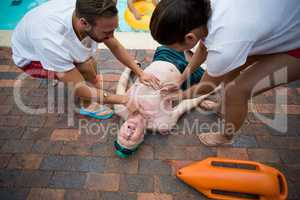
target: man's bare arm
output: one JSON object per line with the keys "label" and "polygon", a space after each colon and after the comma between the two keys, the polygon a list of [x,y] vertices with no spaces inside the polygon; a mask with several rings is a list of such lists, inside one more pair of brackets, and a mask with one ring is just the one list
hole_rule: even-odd
{"label": "man's bare arm", "polygon": [[[77,96],[83,99],[94,100],[98,102],[98,103],[119,104],[124,104],[126,105],[128,101],[128,97],[124,95],[117,95],[108,93],[103,91],[103,90],[88,86],[85,81],[79,70],[75,68],[71,70],[66,72],[61,73],[57,73],[59,80],[69,84],[72,84],[75,90],[74,92],[76,97]],[[106,93],[105,95],[103,94]]]}
{"label": "man's bare arm", "polygon": [[105,40],[104,43],[111,51],[118,60],[123,64],[132,70],[139,78],[142,83],[153,88],[158,89],[160,84],[158,79],[154,76],[143,72],[143,71],[134,61],[134,60],[129,54],[123,46],[116,38],[112,37],[112,38]]}

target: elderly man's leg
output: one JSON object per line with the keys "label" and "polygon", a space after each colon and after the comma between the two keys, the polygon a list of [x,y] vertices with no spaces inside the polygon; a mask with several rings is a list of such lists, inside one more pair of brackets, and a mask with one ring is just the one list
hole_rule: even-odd
{"label": "elderly man's leg", "polygon": [[[205,145],[215,145],[229,143],[238,130],[240,129],[248,113],[248,100],[251,98],[252,94],[259,94],[264,91],[271,89],[277,86],[291,82],[300,78],[300,59],[295,58],[285,54],[279,54],[275,55],[269,55],[263,57],[246,69],[232,81],[226,85],[225,91],[224,104],[223,103],[225,126],[221,133],[211,133],[200,135],[199,138]],[[263,80],[270,80],[268,85]]]}

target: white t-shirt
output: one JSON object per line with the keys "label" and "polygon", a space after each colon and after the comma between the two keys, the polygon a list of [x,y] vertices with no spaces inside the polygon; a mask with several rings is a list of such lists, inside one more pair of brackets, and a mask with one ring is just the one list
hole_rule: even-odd
{"label": "white t-shirt", "polygon": [[34,9],[27,13],[19,23],[14,31],[12,38],[12,42],[13,60],[17,66],[22,67],[28,64],[32,61],[40,61],[45,69],[52,71],[61,72],[69,71],[75,67],[74,63],[80,63],[85,61],[95,53],[98,44],[89,37],[84,38],[82,41],[79,40],[74,31],[72,24],[72,15],[75,8],[75,0],[51,0]]}
{"label": "white t-shirt", "polygon": [[253,55],[257,55],[270,54],[284,52],[300,48],[300,0],[211,0],[212,11],[212,15],[208,23],[209,33],[204,43],[208,49],[207,66],[208,73],[212,76],[219,76],[224,74],[245,64],[247,57]]}

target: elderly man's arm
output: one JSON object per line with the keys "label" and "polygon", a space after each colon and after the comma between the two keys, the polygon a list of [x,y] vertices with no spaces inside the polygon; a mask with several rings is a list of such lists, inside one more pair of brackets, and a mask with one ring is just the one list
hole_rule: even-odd
{"label": "elderly man's arm", "polygon": [[76,96],[77,96],[83,99],[93,100],[99,102],[97,103],[120,104],[126,105],[128,104],[128,100],[129,98],[125,95],[119,95],[111,94],[100,89],[88,86],[85,81],[85,80],[77,68],[73,68],[72,70],[65,72],[59,72],[58,71],[57,76],[59,80],[69,84],[73,84],[75,97]]}

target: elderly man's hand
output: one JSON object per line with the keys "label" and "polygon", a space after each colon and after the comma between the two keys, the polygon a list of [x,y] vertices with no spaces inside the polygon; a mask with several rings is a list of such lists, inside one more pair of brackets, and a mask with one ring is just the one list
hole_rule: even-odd
{"label": "elderly man's hand", "polygon": [[178,92],[180,89],[180,85],[178,83],[172,82],[168,82],[170,83],[164,83],[161,88],[160,90],[160,94],[163,96],[166,96],[171,93]]}
{"label": "elderly man's hand", "polygon": [[139,78],[140,82],[143,83],[143,84],[153,88],[154,89],[158,90],[159,88],[160,90],[160,83],[159,79],[157,79],[154,75],[145,73],[143,72]]}

